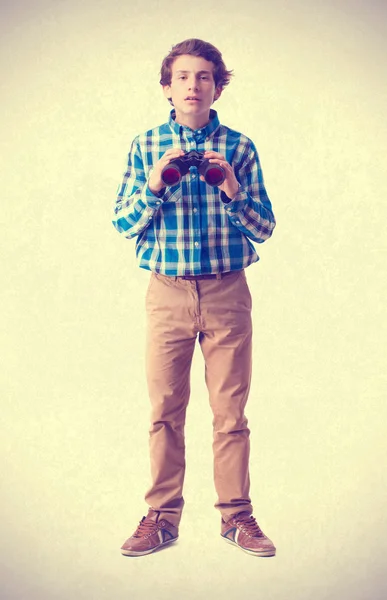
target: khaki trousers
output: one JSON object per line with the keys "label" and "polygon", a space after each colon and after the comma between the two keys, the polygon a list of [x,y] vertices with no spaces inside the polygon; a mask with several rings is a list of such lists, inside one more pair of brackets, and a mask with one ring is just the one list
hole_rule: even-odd
{"label": "khaki trousers", "polygon": [[184,431],[186,411],[190,394],[190,369],[197,337],[205,360],[205,377],[213,419],[214,484],[218,497],[215,506],[226,520],[232,515],[243,510],[253,512],[249,494],[249,431],[244,413],[250,387],[252,347],[251,298],[244,270],[231,273],[218,279],[189,280],[152,273],[146,297],[147,321],[146,364],[147,381],[151,406],[151,422],[149,442],[152,484],[145,497],[146,503],[174,525],[179,525],[184,504],[183,487],[185,468],[185,444]]}

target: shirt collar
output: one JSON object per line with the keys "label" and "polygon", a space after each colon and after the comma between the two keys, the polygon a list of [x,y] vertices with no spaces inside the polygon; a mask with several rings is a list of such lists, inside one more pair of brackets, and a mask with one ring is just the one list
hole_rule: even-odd
{"label": "shirt collar", "polygon": [[172,109],[170,113],[169,122],[168,120],[169,125],[174,132],[179,135],[183,132],[189,132],[198,133],[202,135],[207,138],[213,134],[220,124],[218,116],[216,111],[210,108],[209,118],[209,122],[203,127],[195,130],[175,122],[175,118],[176,116],[175,109]]}

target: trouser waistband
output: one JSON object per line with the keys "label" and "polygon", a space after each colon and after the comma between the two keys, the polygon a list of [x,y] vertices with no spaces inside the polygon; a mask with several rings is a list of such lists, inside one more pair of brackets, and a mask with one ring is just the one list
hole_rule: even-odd
{"label": "trouser waistband", "polygon": [[207,274],[183,276],[179,276],[175,277],[178,279],[189,280],[194,280],[215,279],[221,279],[229,275],[234,274],[237,272],[235,271],[230,271],[226,272],[216,273],[211,274]]}

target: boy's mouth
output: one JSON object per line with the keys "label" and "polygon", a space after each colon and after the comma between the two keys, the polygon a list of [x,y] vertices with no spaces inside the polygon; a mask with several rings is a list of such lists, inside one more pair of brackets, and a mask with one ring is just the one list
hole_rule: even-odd
{"label": "boy's mouth", "polygon": [[187,101],[200,101],[200,98],[199,98],[195,96],[189,96],[184,99]]}

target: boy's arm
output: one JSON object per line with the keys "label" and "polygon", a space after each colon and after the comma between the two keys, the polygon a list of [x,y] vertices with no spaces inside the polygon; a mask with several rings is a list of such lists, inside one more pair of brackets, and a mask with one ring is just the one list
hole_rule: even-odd
{"label": "boy's arm", "polygon": [[[264,183],[263,176],[257,151],[250,139],[240,160],[237,164],[233,164],[230,170],[230,165],[225,163],[229,170],[229,182],[225,182],[220,186],[221,192],[221,199],[232,224],[252,240],[258,243],[262,243],[270,238],[275,227],[276,223],[271,204]],[[236,191],[230,199],[226,192],[233,187],[234,182]],[[223,163],[225,159],[221,160],[214,157],[211,162]]]}
{"label": "boy's arm", "polygon": [[[145,172],[138,137],[133,140],[128,157],[128,163],[114,206],[114,217],[113,224],[117,231],[127,238],[132,238],[138,235],[146,229],[151,222],[154,215],[158,212],[164,201],[171,199],[175,201],[178,199],[176,193],[172,194],[169,190],[161,189],[155,192],[151,191]],[[171,157],[182,152],[181,149],[169,151],[169,156],[163,156],[159,162],[161,166],[165,163],[168,163]]]}

